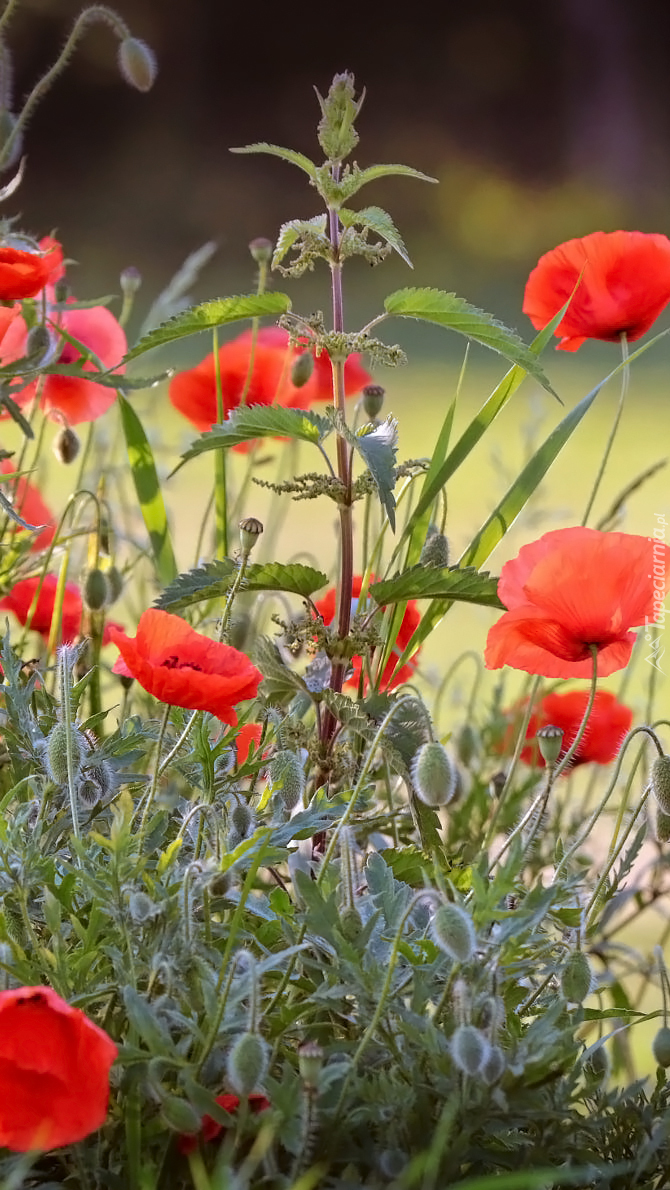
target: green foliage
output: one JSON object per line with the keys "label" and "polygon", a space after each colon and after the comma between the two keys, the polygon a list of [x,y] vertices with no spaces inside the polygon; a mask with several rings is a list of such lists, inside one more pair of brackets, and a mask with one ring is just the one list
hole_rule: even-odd
{"label": "green foliage", "polygon": [[416,566],[388,580],[372,584],[369,592],[380,606],[412,599],[430,598],[469,602],[504,610],[504,606],[497,595],[498,579],[485,572],[480,574],[472,567],[448,567]]}
{"label": "green foliage", "polygon": [[266,316],[277,316],[286,312],[292,307],[287,295],[275,292],[260,295],[254,294],[209,301],[180,312],[146,334],[127,353],[122,362],[126,363],[153,349],[206,330],[245,319]]}
{"label": "green foliage", "polygon": [[395,532],[395,500],[393,494],[396,481],[395,467],[397,451],[397,421],[390,414],[384,422],[376,426],[369,424],[362,427],[352,439],[352,444],[365,463],[376,486],[380,501],[388,517],[391,528]]}
{"label": "green foliage", "polygon": [[[169,584],[156,601],[155,606],[175,612],[182,610],[204,600],[220,599],[228,593],[240,568],[232,559],[217,559],[188,572],[180,574]],[[269,591],[283,591],[307,598],[328,582],[327,576],[311,567],[297,563],[285,565],[278,563],[248,564],[244,573],[243,589],[250,592]]]}
{"label": "green foliage", "polygon": [[231,447],[256,438],[271,437],[286,437],[318,444],[331,432],[332,426],[328,419],[311,411],[290,409],[279,406],[240,406],[232,411],[224,423],[201,435],[181,458],[183,463],[206,452],[224,447]]}
{"label": "green foliage", "polygon": [[339,209],[339,220],[345,228],[354,228],[358,227],[364,230],[373,232],[389,245],[409,266],[413,267],[402,238],[389,215],[382,208],[372,206],[356,211],[343,207]]}
{"label": "green foliage", "polygon": [[295,165],[306,173],[313,182],[316,176],[316,166],[311,160],[301,153],[265,142],[258,142],[246,146],[231,148],[230,151],[236,154],[267,154],[275,156]]}
{"label": "green foliage", "polygon": [[164,501],[150,444],[140,420],[132,406],[123,396],[119,395],[119,404],[129,461],[137,497],[148,533],[159,579],[164,586],[170,583],[176,578],[178,570],[173,550]]}

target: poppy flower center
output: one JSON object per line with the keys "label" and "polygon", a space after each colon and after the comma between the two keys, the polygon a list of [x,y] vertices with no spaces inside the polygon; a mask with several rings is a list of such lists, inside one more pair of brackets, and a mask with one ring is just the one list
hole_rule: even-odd
{"label": "poppy flower center", "polygon": [[191,662],[184,662],[176,655],[172,655],[161,662],[161,666],[170,669],[188,669],[203,673],[202,667],[199,666]]}

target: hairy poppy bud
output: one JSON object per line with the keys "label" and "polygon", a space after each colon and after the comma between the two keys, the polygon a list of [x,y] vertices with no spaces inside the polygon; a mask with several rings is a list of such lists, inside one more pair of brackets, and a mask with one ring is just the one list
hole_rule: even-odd
{"label": "hairy poppy bud", "polygon": [[104,571],[104,575],[107,585],[107,603],[112,604],[119,598],[123,590],[123,579],[117,567],[112,565]]}
{"label": "hairy poppy bud", "polygon": [[666,814],[670,814],[670,756],[664,755],[656,758],[652,766],[650,778],[652,791],[660,809]]}
{"label": "hairy poppy bud", "polygon": [[670,815],[658,808],[657,810],[655,832],[656,838],[659,843],[669,842],[670,838]]}
{"label": "hairy poppy bud", "polygon": [[133,297],[138,291],[142,283],[142,276],[138,269],[134,266],[128,266],[120,273],[120,284],[124,297]]}
{"label": "hairy poppy bud", "polygon": [[101,800],[103,793],[101,784],[91,775],[86,775],[79,778],[76,788],[77,795],[83,806],[87,808],[92,808]]}
{"label": "hairy poppy bud", "polygon": [[25,351],[26,356],[33,364],[37,364],[50,350],[52,346],[52,337],[48,329],[43,324],[39,323],[32,327],[27,336]]}
{"label": "hairy poppy bud", "polygon": [[247,802],[236,802],[231,811],[230,818],[232,828],[241,838],[246,838],[251,832],[253,826],[254,818],[253,812]]}
{"label": "hairy poppy bud", "polygon": [[450,1049],[453,1060],[459,1069],[466,1074],[474,1076],[479,1073],[489,1057],[491,1048],[485,1036],[474,1026],[466,1024],[457,1027],[451,1039]]}
{"label": "hairy poppy bud", "polygon": [[148,92],[154,83],[157,71],[157,62],[153,50],[142,40],[132,37],[127,37],[119,43],[117,59],[119,70],[123,78],[129,85],[142,92]]}
{"label": "hairy poppy bud", "polygon": [[238,1037],[228,1055],[227,1068],[228,1080],[234,1092],[240,1096],[248,1096],[263,1083],[269,1063],[269,1056],[267,1044],[257,1033],[247,1032]]}
{"label": "hairy poppy bud", "polygon": [[243,554],[247,555],[251,552],[263,531],[263,525],[261,521],[253,517],[248,517],[239,522],[240,538],[240,543]]}
{"label": "hairy poppy bud", "polygon": [[316,1042],[308,1041],[299,1047],[298,1055],[299,1073],[305,1086],[309,1088],[317,1088],[324,1057],[323,1049]]}
{"label": "hairy poppy bud", "polygon": [[79,732],[70,730],[62,723],[57,723],[49,734],[46,741],[46,752],[47,768],[50,779],[56,784],[63,785],[68,781],[67,753],[68,735],[71,739],[72,765],[74,776],[78,771],[80,766],[82,754],[82,738]]}
{"label": "hairy poppy bud", "polygon": [[300,388],[306,384],[312,375],[314,368],[314,358],[311,352],[306,351],[298,355],[293,362],[291,370],[291,382],[295,387]]}
{"label": "hairy poppy bud", "polygon": [[505,1071],[506,1065],[506,1059],[503,1050],[497,1045],[491,1045],[488,1056],[482,1065],[480,1073],[485,1083],[490,1086],[499,1081]]}
{"label": "hairy poppy bud", "polygon": [[445,567],[448,565],[449,557],[449,548],[448,541],[445,535],[439,532],[434,532],[427,537],[422,549],[419,559],[419,563],[424,566]]}
{"label": "hairy poppy bud", "polygon": [[161,1106],[161,1114],[169,1128],[178,1133],[190,1135],[197,1134],[201,1127],[202,1123],[201,1117],[187,1101],[176,1096],[168,1095],[162,1097]]}
{"label": "hairy poppy bud", "polygon": [[155,915],[155,908],[154,903],[150,897],[142,891],[131,892],[129,897],[128,906],[132,920],[138,924],[142,924],[151,918]]}
{"label": "hairy poppy bud", "polygon": [[249,251],[254,261],[259,264],[265,264],[269,263],[272,257],[273,249],[273,245],[271,241],[265,237],[258,237],[249,242]]}
{"label": "hairy poppy bud", "polygon": [[371,384],[364,387],[362,393],[362,399],[363,407],[366,417],[373,422],[378,416],[383,406],[385,395],[385,390],[382,386],[375,384]]}
{"label": "hairy poppy bud", "polygon": [[417,796],[427,805],[434,807],[448,804],[454,796],[456,785],[453,766],[445,749],[439,742],[431,741],[419,747],[411,766],[411,778]]}
{"label": "hairy poppy bud", "polygon": [[465,723],[459,732],[456,741],[456,750],[458,758],[464,766],[469,767],[472,761],[479,754],[481,743],[478,731],[469,723]]}
{"label": "hairy poppy bud", "polygon": [[563,738],[564,733],[562,729],[554,725],[548,724],[539,729],[536,735],[540,751],[545,763],[549,767],[554,767],[556,764],[561,751]]}
{"label": "hairy poppy bud", "polygon": [[77,457],[80,450],[80,442],[79,438],[73,429],[68,426],[62,426],[54,438],[52,449],[55,456],[61,464],[70,465]]}
{"label": "hairy poppy bud", "polygon": [[606,1048],[602,1044],[598,1049],[593,1051],[588,1057],[584,1063],[584,1069],[588,1078],[594,1082],[603,1082],[609,1077],[610,1069],[610,1061]]}
{"label": "hairy poppy bud", "polygon": [[577,950],[570,954],[564,966],[561,977],[561,991],[565,999],[570,1002],[581,1003],[589,994],[592,984],[592,973],[589,961],[583,951]]}
{"label": "hairy poppy bud", "polygon": [[446,903],[439,906],[433,917],[431,924],[431,932],[433,939],[437,946],[456,962],[467,962],[473,955],[476,943],[476,937],[472,921],[465,909],[455,903]]}
{"label": "hairy poppy bud", "polygon": [[60,305],[66,303],[70,295],[70,287],[65,277],[61,277],[54,283],[54,299],[56,303]]}
{"label": "hairy poppy bud", "polygon": [[662,1026],[657,1032],[652,1043],[652,1052],[654,1059],[659,1066],[666,1068],[670,1066],[670,1027],[666,1026]]}
{"label": "hairy poppy bud", "polygon": [[360,936],[363,926],[362,920],[359,912],[355,906],[349,906],[341,911],[339,919],[341,932],[346,941],[353,942]]}
{"label": "hairy poppy bud", "polygon": [[83,602],[90,611],[100,611],[107,605],[109,592],[105,574],[98,568],[91,568],[86,574],[82,589]]}
{"label": "hairy poppy bud", "polygon": [[271,785],[278,794],[282,801],[286,810],[290,812],[297,806],[303,795],[305,787],[305,778],[304,769],[300,759],[297,755],[289,750],[282,750],[277,752],[270,762],[268,771]]}

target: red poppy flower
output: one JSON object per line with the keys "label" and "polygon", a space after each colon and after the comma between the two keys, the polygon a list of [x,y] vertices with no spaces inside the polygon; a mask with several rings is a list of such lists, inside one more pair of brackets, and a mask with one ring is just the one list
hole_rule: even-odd
{"label": "red poppy flower", "polygon": [[655,620],[658,609],[663,603],[670,563],[670,547],[644,537],[620,533],[605,533],[582,526],[551,531],[521,549],[518,556],[503,566],[497,593],[508,610],[489,631],[485,656],[486,667],[494,670],[504,665],[552,678],[590,677],[592,670],[590,646],[597,646],[597,674],[604,677],[627,665],[636,636],[630,629]]}
{"label": "red poppy flower", "polygon": [[[393,649],[381,675],[380,689],[392,688],[410,680],[418,665],[418,652],[394,676],[394,670],[398,660],[420,622],[420,613],[416,601],[409,600]],[[320,600],[315,602],[315,606],[326,625],[330,625],[335,618],[336,606],[336,588],[332,587]],[[346,685],[358,685],[362,665],[362,659],[359,655],[352,658],[353,673],[347,681]],[[358,600],[362,586],[362,576],[355,576],[352,585],[352,616],[358,609]],[[370,582],[376,581],[373,575]]]}
{"label": "red poppy flower", "polygon": [[[571,763],[572,767],[586,763],[609,764],[617,755],[623,739],[632,725],[633,711],[608,691],[597,690],[585,732]],[[585,689],[565,692],[554,691],[543,698],[537,711],[532,714],[526,733],[527,743],[522,750],[521,758],[526,764],[546,767],[535,737],[540,728],[552,724],[564,732],[560,760],[571,747],[583,719],[590,694]],[[508,751],[516,737],[515,726],[510,724],[502,751]],[[514,708],[517,720],[523,710],[522,706]]]}
{"label": "red poppy flower", "polygon": [[[30,550],[33,552],[48,548],[55,536],[55,528],[53,524],[53,514],[43,500],[38,488],[23,476],[16,482],[15,494],[13,498],[16,511],[30,524],[35,526],[46,525],[44,529],[32,539]],[[13,473],[16,469],[11,459],[1,459],[0,464],[0,473],[7,475]],[[18,525],[18,532],[24,532]]]}
{"label": "red poppy flower", "polygon": [[[62,609],[60,639],[59,643],[72,643],[81,633],[82,627],[83,605],[81,591],[75,583],[66,581]],[[40,576],[31,576],[16,583],[0,601],[0,609],[11,611],[22,625],[26,624],[31,606],[40,580]],[[57,575],[47,574],[44,578],[31,623],[31,629],[37,632],[48,642],[54,610],[58,580]],[[109,644],[112,628],[121,629],[120,625],[108,620],[104,627],[103,636],[103,644]]]}
{"label": "red poppy flower", "polygon": [[[288,334],[279,327],[261,329],[257,336],[253,359],[253,368],[245,399],[247,405],[268,405],[274,403],[297,408],[308,408],[314,401],[332,400],[332,370],[329,356],[324,351],[315,362],[314,371],[305,385],[297,387],[291,382],[291,366],[300,351],[290,348]],[[216,383],[214,357],[213,352],[194,368],[176,375],[170,383],[169,398],[174,407],[199,431],[209,430],[217,421]],[[219,357],[224,414],[225,418],[239,405],[247,382],[253,338],[250,330],[219,348]],[[372,380],[360,363],[360,355],[354,354],[347,359],[345,366],[345,390],[347,396],[355,394]]]}
{"label": "red poppy flower", "polygon": [[236,757],[238,766],[244,765],[249,758],[251,752],[252,744],[257,750],[262,734],[262,725],[249,723],[240,727],[235,739]]}
{"label": "red poppy flower", "polygon": [[106,1117],[109,1092],[109,1070],[117,1055],[117,1048],[109,1036],[78,1009],[69,1005],[49,987],[20,987],[0,992],[0,1145],[13,1151],[48,1150],[75,1143],[101,1127]]}
{"label": "red poppy flower", "polygon": [[10,307],[0,307],[0,344],[2,343],[9,328],[15,318],[20,317],[21,313],[21,307],[19,303]]}
{"label": "red poppy flower", "polygon": [[19,250],[6,245],[0,247],[0,301],[14,301],[35,297],[49,283],[56,279],[62,267],[62,251],[60,245],[49,239],[43,242],[44,252]]}
{"label": "red poppy flower", "polygon": [[148,609],[140,618],[136,637],[132,638],[114,626],[110,626],[110,638],[120,651],[124,668],[113,670],[134,677],[144,689],[165,703],[186,708],[209,711],[231,726],[237,725],[237,716],[233,708],[241,701],[255,697],[263,676],[244,654],[231,646],[216,642],[192,629],[182,618],[157,609]]}
{"label": "red poppy flower", "polygon": [[[202,1117],[201,1129],[199,1133],[188,1133],[180,1134],[177,1138],[177,1147],[179,1152],[186,1156],[192,1153],[197,1149],[200,1137],[204,1142],[210,1142],[219,1138],[225,1130],[223,1126],[207,1114]],[[216,1103],[232,1116],[239,1109],[240,1099],[234,1094],[225,1093],[216,1097]],[[271,1105],[269,1100],[261,1093],[251,1093],[248,1097],[248,1105],[253,1114],[258,1114],[269,1109]]]}
{"label": "red poppy flower", "polygon": [[[104,414],[116,398],[116,389],[76,377],[49,375],[44,378],[41,393],[41,405],[45,412],[61,414],[72,425],[93,421]],[[106,307],[99,306],[86,309],[64,310],[54,315],[53,322],[54,328],[62,327],[65,332],[91,350],[106,369],[114,367],[124,355],[127,345],[125,333],[114,316]],[[24,320],[20,317],[9,326],[0,345],[0,364],[8,364],[22,357],[25,353],[27,330]],[[56,362],[63,365],[73,365],[82,358],[81,352],[64,340],[63,345]],[[37,380],[12,395],[19,406],[24,406],[32,400],[37,390]],[[82,370],[93,375],[98,371],[98,366],[88,359],[82,366]]]}
{"label": "red poppy flower", "polygon": [[581,279],[567,312],[554,333],[561,338],[558,349],[576,351],[587,338],[616,342],[623,333],[633,342],[647,332],[670,300],[670,241],[665,235],[623,231],[610,233],[596,232],[563,243],[544,255],[530,275],[525,290],[523,309],[537,329],[543,328],[564,305]]}

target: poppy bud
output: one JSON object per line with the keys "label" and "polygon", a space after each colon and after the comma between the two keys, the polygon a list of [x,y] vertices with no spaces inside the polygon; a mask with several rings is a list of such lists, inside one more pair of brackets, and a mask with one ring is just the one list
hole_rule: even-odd
{"label": "poppy bud", "polygon": [[58,432],[53,440],[52,449],[53,453],[59,462],[65,465],[71,464],[78,456],[80,449],[80,442],[79,438],[73,429],[68,426],[63,426]]}
{"label": "poppy bud", "polygon": [[312,1041],[308,1041],[299,1047],[298,1058],[300,1075],[305,1086],[309,1088],[317,1088],[319,1081],[319,1077],[323,1064],[324,1053],[322,1047]]}
{"label": "poppy bud", "polygon": [[43,324],[39,323],[32,327],[27,336],[25,351],[26,357],[36,364],[49,350],[52,342],[51,336],[47,328]]}
{"label": "poppy bud", "polygon": [[291,370],[291,382],[297,388],[303,387],[309,380],[314,370],[314,358],[311,352],[306,351],[298,355],[293,362]]}
{"label": "poppy bud", "polygon": [[666,1068],[670,1066],[670,1027],[666,1026],[662,1026],[657,1032],[652,1043],[652,1052],[654,1059],[659,1066]]}
{"label": "poppy bud", "polygon": [[82,746],[80,733],[67,728],[64,723],[56,723],[46,739],[46,752],[47,768],[50,779],[56,784],[63,785],[68,782],[67,751],[68,735],[71,739],[72,763],[74,775],[78,772],[80,766],[82,754]]}
{"label": "poppy bud", "polygon": [[362,919],[359,912],[355,906],[350,906],[343,909],[340,914],[339,922],[342,935],[347,942],[353,943],[359,937],[363,927]]}
{"label": "poppy bud", "polygon": [[269,1062],[268,1044],[257,1034],[250,1031],[241,1035],[234,1044],[228,1055],[227,1064],[228,1079],[233,1091],[241,1097],[249,1095],[262,1084],[266,1074]]}
{"label": "poppy bud", "polygon": [[144,41],[133,37],[127,37],[120,42],[118,49],[117,61],[120,73],[128,84],[141,92],[148,92],[154,83],[157,71],[157,61],[154,53]]}
{"label": "poppy bud", "polygon": [[83,806],[87,808],[92,808],[101,800],[103,793],[101,784],[93,777],[89,775],[79,779],[76,788],[77,795]]}
{"label": "poppy bud", "polygon": [[108,586],[105,574],[98,568],[91,568],[86,574],[82,589],[83,602],[90,611],[101,611],[108,603]]}
{"label": "poppy bud", "polygon": [[129,898],[128,905],[129,910],[132,920],[138,924],[142,924],[153,916],[155,911],[154,904],[150,897],[142,891],[132,892]]}
{"label": "poppy bud", "polygon": [[473,1076],[477,1075],[489,1058],[490,1052],[490,1046],[485,1036],[473,1025],[459,1025],[452,1036],[450,1048],[453,1061],[463,1073]]}
{"label": "poppy bud", "polygon": [[499,1081],[505,1071],[506,1065],[506,1059],[503,1050],[497,1045],[492,1045],[487,1058],[482,1065],[480,1073],[485,1083],[490,1086]]}
{"label": "poppy bud", "polygon": [[489,784],[489,789],[492,797],[499,798],[506,783],[507,775],[505,771],[499,770],[490,777]]}
{"label": "poppy bud", "polygon": [[57,305],[66,303],[70,295],[70,288],[66,279],[63,277],[57,280],[54,285],[54,299]]}
{"label": "poppy bud", "polygon": [[383,406],[385,394],[385,390],[381,385],[371,384],[364,387],[362,391],[362,398],[363,408],[366,416],[370,421],[374,421],[378,416]]}
{"label": "poppy bud", "polygon": [[456,750],[458,758],[463,765],[469,767],[472,761],[480,751],[480,741],[479,732],[469,723],[465,723],[458,734],[456,742]]}
{"label": "poppy bud", "polygon": [[468,913],[459,905],[452,903],[446,903],[439,906],[433,917],[431,924],[431,932],[433,939],[437,946],[456,962],[466,963],[473,955],[476,943],[476,937],[472,921]]}
{"label": "poppy bud", "polygon": [[107,603],[112,604],[119,598],[123,590],[123,579],[117,567],[112,565],[104,573],[107,585]]}
{"label": "poppy bud", "polygon": [[252,517],[248,517],[239,522],[240,538],[242,553],[246,556],[251,552],[255,545],[264,528],[262,522],[256,518]]}
{"label": "poppy bud", "polygon": [[235,766],[235,753],[233,748],[226,748],[214,759],[214,776],[216,780],[225,777],[232,771]]}
{"label": "poppy bud", "polygon": [[181,1134],[197,1134],[201,1128],[202,1122],[201,1117],[188,1102],[175,1096],[170,1095],[162,1097],[161,1108],[161,1114],[169,1128]]}
{"label": "poppy bud", "polygon": [[666,814],[670,814],[670,756],[664,755],[656,758],[652,766],[650,778],[652,791],[660,809]]}
{"label": "poppy bud", "polygon": [[265,237],[256,237],[249,244],[249,251],[254,261],[259,264],[266,264],[270,262],[273,251],[273,245],[271,241]]}
{"label": "poppy bud", "polygon": [[303,795],[305,787],[305,778],[304,769],[299,757],[289,750],[280,750],[272,759],[269,766],[269,775],[270,783],[281,799],[286,810],[290,812],[297,806]]}
{"label": "poppy bud", "polygon": [[562,729],[554,725],[548,724],[539,729],[536,736],[541,754],[547,766],[553,768],[556,764],[560,755],[564,733]]}
{"label": "poppy bud", "polygon": [[123,294],[125,298],[133,297],[138,291],[142,283],[142,276],[138,269],[134,266],[129,266],[120,273],[120,283]]}
{"label": "poppy bud", "polygon": [[439,742],[431,741],[419,747],[411,766],[411,777],[416,794],[424,804],[434,807],[448,804],[455,794],[455,778],[453,766],[445,749]]}
{"label": "poppy bud", "polygon": [[242,838],[246,838],[251,832],[254,820],[254,816],[252,811],[247,802],[236,802],[231,811],[230,818],[232,829]]}
{"label": "poppy bud", "polygon": [[448,541],[445,535],[439,532],[435,532],[427,537],[421,552],[419,559],[419,563],[424,566],[445,567],[448,565],[449,557],[449,546]]}
{"label": "poppy bud", "polygon": [[576,950],[569,955],[562,972],[561,979],[561,993],[568,1002],[580,1003],[588,996],[592,985],[592,973],[589,960],[582,950]]}
{"label": "poppy bud", "polygon": [[603,1082],[609,1077],[610,1069],[610,1063],[609,1056],[605,1047],[602,1044],[598,1049],[593,1051],[588,1057],[584,1064],[584,1069],[588,1078],[594,1082]]}
{"label": "poppy bud", "polygon": [[670,815],[658,808],[656,816],[656,823],[655,832],[656,838],[659,843],[664,843],[670,841]]}

